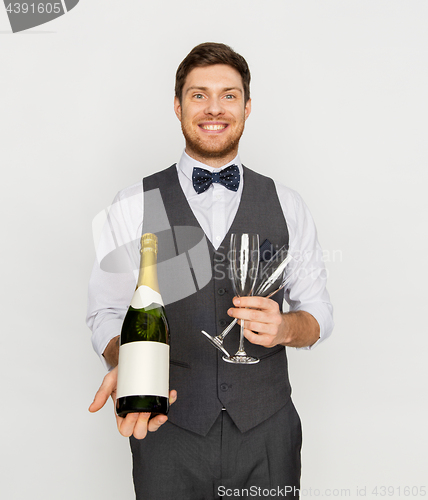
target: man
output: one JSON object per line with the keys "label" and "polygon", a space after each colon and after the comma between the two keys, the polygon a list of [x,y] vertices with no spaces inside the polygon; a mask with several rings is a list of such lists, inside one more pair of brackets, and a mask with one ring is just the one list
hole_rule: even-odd
{"label": "man", "polygon": [[[128,414],[124,419],[116,417],[121,435],[131,436],[134,482],[137,499],[206,500],[232,495],[255,498],[298,497],[301,441],[300,421],[290,397],[285,347],[312,348],[330,334],[333,327],[332,309],[325,286],[325,274],[315,228],[308,210],[297,193],[243,166],[238,155],[238,144],[251,109],[249,70],[244,58],[224,44],[206,43],[193,48],[177,69],[174,108],[185,138],[185,150],[178,164],[145,178],[143,182],[120,192],[116,198],[102,242],[104,256],[110,247],[123,249],[120,254],[128,267],[119,264],[119,272],[108,272],[105,264],[96,262],[91,279],[88,324],[93,329],[93,345],[109,368],[117,366],[120,328],[135,286],[139,235],[157,224],[158,212],[164,210],[166,220],[177,238],[179,228],[191,228],[202,234],[211,270],[210,279],[194,291],[167,301],[166,310],[171,330],[170,411],[168,417],[159,414],[150,419],[148,414]],[[297,259],[289,287],[271,298],[251,297],[233,298],[228,275],[217,271],[226,267],[231,232],[256,232],[268,253],[286,245]],[[238,366],[227,363],[199,332],[221,333],[228,316],[244,321],[247,352],[260,358],[257,365]],[[110,395],[115,400],[117,371],[114,367],[105,378],[89,411],[99,411]],[[183,286],[184,280],[178,279],[170,272],[161,291],[163,295]],[[225,346],[232,353],[237,349],[236,332],[226,337]],[[158,193],[163,206],[158,209],[149,205],[154,193]],[[198,182],[199,168],[204,169],[203,179],[212,177],[212,182]],[[283,297],[290,303],[290,312],[282,313]],[[201,266],[192,261],[193,277]],[[190,260],[195,253],[186,247]],[[174,268],[179,275],[182,266]]]}

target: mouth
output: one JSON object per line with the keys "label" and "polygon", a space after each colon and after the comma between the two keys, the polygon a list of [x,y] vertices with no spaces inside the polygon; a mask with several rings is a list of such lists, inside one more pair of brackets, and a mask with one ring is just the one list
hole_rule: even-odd
{"label": "mouth", "polygon": [[202,130],[210,132],[220,132],[224,130],[228,127],[228,124],[222,123],[214,123],[210,122],[212,123],[205,123],[199,124],[199,126]]}

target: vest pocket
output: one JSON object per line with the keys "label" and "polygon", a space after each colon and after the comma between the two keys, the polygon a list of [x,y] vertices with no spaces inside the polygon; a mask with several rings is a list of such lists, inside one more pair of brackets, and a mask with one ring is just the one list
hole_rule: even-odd
{"label": "vest pocket", "polygon": [[171,359],[170,362],[171,365],[173,365],[189,369],[192,367],[187,363],[174,360]]}

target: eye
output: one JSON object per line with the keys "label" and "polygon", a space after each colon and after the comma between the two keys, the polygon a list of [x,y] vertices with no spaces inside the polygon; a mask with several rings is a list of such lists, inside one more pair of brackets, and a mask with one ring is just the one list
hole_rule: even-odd
{"label": "eye", "polygon": [[196,95],[195,93],[193,97],[198,100],[203,99],[204,96],[202,94],[198,93]]}
{"label": "eye", "polygon": [[235,95],[231,94],[226,94],[225,97],[226,99],[231,100],[235,98]]}

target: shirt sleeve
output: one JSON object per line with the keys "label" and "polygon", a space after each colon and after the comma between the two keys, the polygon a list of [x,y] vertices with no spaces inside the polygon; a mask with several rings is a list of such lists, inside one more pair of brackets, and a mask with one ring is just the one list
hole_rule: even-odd
{"label": "shirt sleeve", "polygon": [[317,321],[320,327],[320,338],[313,345],[299,349],[312,349],[331,335],[334,326],[333,317],[333,309],[328,292],[326,288],[327,274],[323,260],[322,250],[318,241],[315,224],[308,208],[298,193],[277,183],[276,187],[281,206],[283,210],[289,232],[289,252],[293,258],[289,265],[290,281],[284,292],[284,299],[289,305],[289,311],[305,311],[311,314]]}
{"label": "shirt sleeve", "polygon": [[[112,338],[120,335],[122,324],[136,286],[138,275],[140,258],[139,253],[143,214],[143,195],[142,182],[118,193],[107,212],[96,251],[96,257],[90,279],[88,297],[87,324],[92,331],[92,344],[94,349],[107,369],[113,369],[108,364],[102,354]],[[99,215],[94,221],[103,216]]]}

